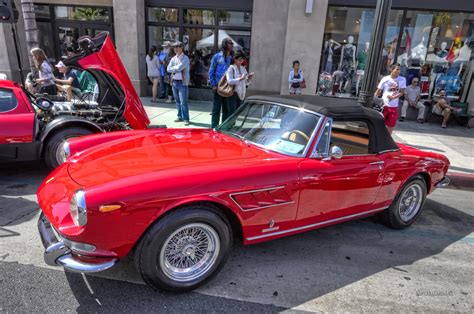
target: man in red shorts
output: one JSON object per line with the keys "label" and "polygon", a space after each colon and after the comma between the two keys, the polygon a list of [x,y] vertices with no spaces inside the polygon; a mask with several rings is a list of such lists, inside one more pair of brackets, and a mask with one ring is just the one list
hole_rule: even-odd
{"label": "man in red shorts", "polygon": [[393,64],[391,67],[391,71],[390,75],[384,77],[380,82],[375,93],[375,97],[379,97],[380,92],[384,92],[382,97],[384,104],[384,111],[383,111],[385,123],[390,134],[391,134],[394,127],[395,127],[398,116],[398,112],[399,98],[404,95],[404,91],[406,87],[406,78],[399,76],[400,70],[400,64]]}

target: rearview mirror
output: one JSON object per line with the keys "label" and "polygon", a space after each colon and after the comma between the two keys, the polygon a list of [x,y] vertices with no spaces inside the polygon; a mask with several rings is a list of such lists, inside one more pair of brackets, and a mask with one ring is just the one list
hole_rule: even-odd
{"label": "rearview mirror", "polygon": [[341,148],[337,146],[332,146],[331,149],[330,155],[332,158],[339,159],[343,156],[343,152]]}

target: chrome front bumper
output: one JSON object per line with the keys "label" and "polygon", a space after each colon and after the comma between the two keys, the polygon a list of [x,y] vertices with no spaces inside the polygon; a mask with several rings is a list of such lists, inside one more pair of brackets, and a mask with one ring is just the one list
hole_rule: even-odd
{"label": "chrome front bumper", "polygon": [[446,188],[450,183],[450,179],[448,177],[444,177],[442,180],[435,184],[437,185],[434,185],[438,188]]}
{"label": "chrome front bumper", "polygon": [[58,239],[49,221],[45,215],[42,212],[38,221],[38,228],[41,240],[45,249],[44,254],[44,259],[47,264],[53,266],[63,266],[65,269],[76,272],[90,273],[103,271],[110,268],[116,264],[117,259],[111,258],[103,258],[91,259],[91,262],[86,262],[75,257],[71,250],[65,245],[62,239]]}

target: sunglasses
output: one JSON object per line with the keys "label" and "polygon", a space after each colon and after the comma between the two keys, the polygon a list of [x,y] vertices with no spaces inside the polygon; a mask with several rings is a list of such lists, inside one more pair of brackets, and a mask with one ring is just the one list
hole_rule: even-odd
{"label": "sunglasses", "polygon": [[418,83],[418,81],[411,81],[414,83]]}

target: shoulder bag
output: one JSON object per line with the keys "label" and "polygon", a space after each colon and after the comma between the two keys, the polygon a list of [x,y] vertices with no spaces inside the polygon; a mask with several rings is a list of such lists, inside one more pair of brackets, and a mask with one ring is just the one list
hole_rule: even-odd
{"label": "shoulder bag", "polygon": [[[228,84],[226,76],[226,74],[224,74],[220,80],[219,80],[217,88],[217,93],[222,97],[229,97],[233,96],[235,86],[233,85]],[[234,73],[234,77],[235,75],[235,70],[233,67]]]}

